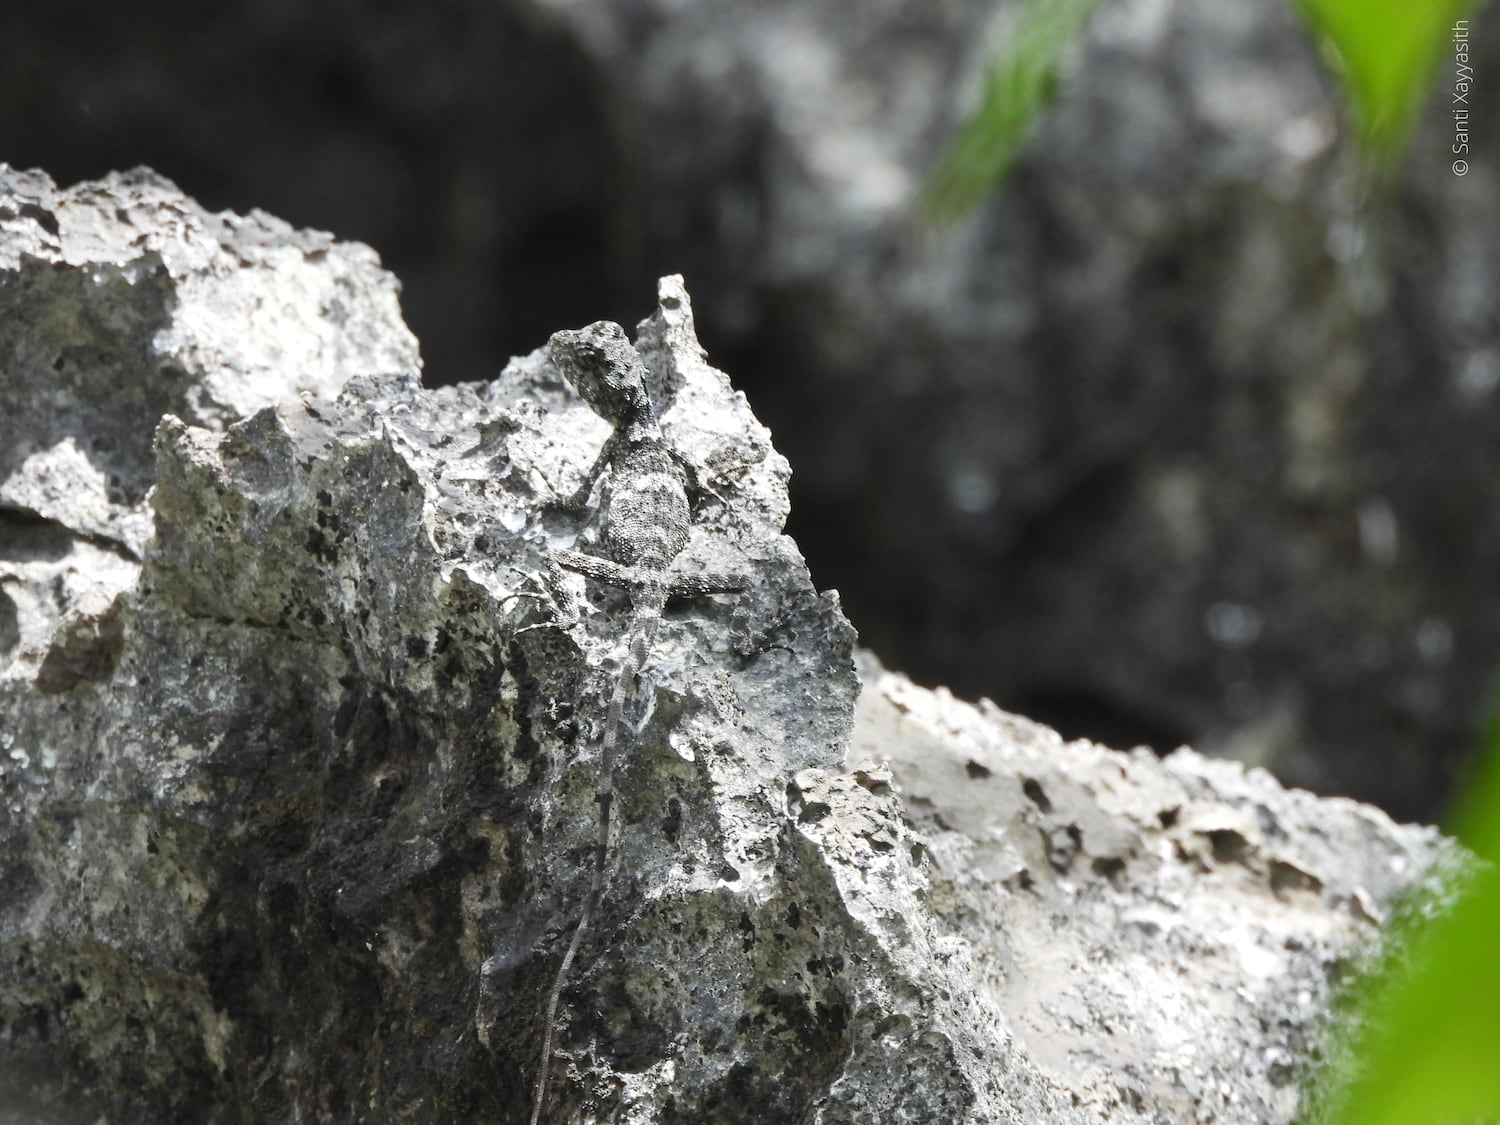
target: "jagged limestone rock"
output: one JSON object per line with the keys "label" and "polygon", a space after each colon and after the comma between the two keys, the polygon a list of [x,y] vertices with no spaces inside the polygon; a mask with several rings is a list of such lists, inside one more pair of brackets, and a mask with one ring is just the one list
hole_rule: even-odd
{"label": "jagged limestone rock", "polygon": [[1297,1113],[1301,1085],[1326,1029],[1335,984],[1378,933],[1398,897],[1460,859],[1433,828],[1397,825],[1373,806],[1283,788],[1266,772],[1180,750],[1162,760],[1142,749],[1123,754],[1084,742],[1066,743],[1050,729],[983,703],[976,707],[921,688],[868,662],[849,764],[887,764],[911,821],[932,852],[931,905],[948,926],[976,951],[972,988],[999,1012],[1020,1050],[1051,1080],[1073,1092],[1090,1122],[1289,1122]]}
{"label": "jagged limestone rock", "polygon": [[[1259,764],[1316,791],[1358,794],[1405,818],[1434,816],[1488,731],[1500,658],[1500,328],[1499,146],[1475,144],[1468,175],[1452,175],[1454,127],[1446,66],[1434,75],[1406,159],[1372,192],[1343,90],[1293,4],[1131,0],[1054,10],[1092,13],[1062,55],[1057,85],[1008,179],[950,239],[913,230],[914,205],[954,127],[981,99],[995,58],[1026,24],[1030,0],[923,3],[631,0],[449,0],[440,19],[414,19],[406,5],[288,4],[224,1],[112,9],[83,24],[74,5],[31,4],[25,33],[0,39],[8,149],[88,170],[137,150],[179,163],[217,196],[333,220],[377,243],[408,284],[402,309],[422,338],[429,382],[481,378],[564,323],[640,316],[645,263],[668,262],[691,278],[701,327],[798,469],[792,530],[822,581],[839,586],[865,637],[896,666],[1111,744],[1193,745]],[[1500,34],[1481,18],[1470,46],[1478,75],[1500,73]],[[1500,118],[1500,83],[1478,83],[1469,98],[1476,122]],[[288,60],[337,59],[337,74]]]}
{"label": "jagged limestone rock", "polygon": [[[0,1095],[34,1120],[524,1122],[541,1032],[543,999],[590,880],[598,736],[621,639],[623,595],[579,584],[584,618],[570,629],[544,623],[537,579],[551,550],[595,535],[587,520],[548,506],[573,491],[608,429],[538,352],[516,359],[493,382],[425,391],[391,283],[365,250],[297,234],[264,218],[211,222],[163,181],[141,174],[55,194],[37,173],[0,175],[6,449],[50,450],[69,440],[95,473],[122,464],[128,485],[102,493],[72,486],[77,459],[5,458],[0,476]],[[668,610],[643,674],[643,715],[615,779],[618,826],[608,890],[565,997],[550,1119],[618,1122],[1127,1122],[1265,1108],[1266,1120],[1286,1120],[1294,1074],[1328,999],[1317,975],[1372,934],[1388,900],[1422,876],[1439,849],[1435,835],[1396,828],[1370,811],[1286,793],[1263,776],[1066,745],[1021,721],[978,714],[870,674],[857,730],[853,633],[833,598],[813,588],[794,543],[782,535],[788,469],[697,341],[686,292],[676,277],[662,280],[657,310],[636,334],[671,443],[704,483],[684,564],[754,576],[753,589]],[[93,347],[68,353],[66,326],[85,316],[73,295],[102,276],[111,292]],[[237,303],[280,292],[277,270],[307,281],[258,321]],[[171,397],[132,396],[171,344]],[[80,252],[68,239],[70,203],[86,199],[95,234]],[[252,249],[267,239],[289,249],[273,268]],[[35,264],[49,215],[61,246]],[[1249,1013],[1298,1033],[1257,1030]]]}
{"label": "jagged limestone rock", "polygon": [[353,373],[414,368],[418,363],[416,341],[400,322],[395,279],[379,270],[372,250],[316,231],[299,231],[267,214],[209,213],[163,178],[143,169],[59,191],[44,174],[0,167],[0,354],[6,362],[0,385],[0,506],[25,510],[94,538],[119,543],[137,555],[151,521],[141,502],[152,478],[151,433],[164,413],[215,429],[289,395],[333,393]]}
{"label": "jagged limestone rock", "polygon": [[[583,60],[584,78],[567,77],[581,120],[606,131],[591,165],[557,161],[557,181],[608,185],[586,220],[622,232],[612,277],[649,260],[678,262],[694,281],[707,332],[745,357],[746,390],[798,467],[802,548],[843,593],[875,647],[917,674],[1107,742],[1191,743],[1320,792],[1357,794],[1404,818],[1435,816],[1487,735],[1500,661],[1500,410],[1500,224],[1494,222],[1498,150],[1478,144],[1468,175],[1452,175],[1454,122],[1435,76],[1407,155],[1378,192],[1369,190],[1347,99],[1293,5],[1192,0],[1123,0],[1094,6],[1060,56],[1057,83],[1008,177],[946,236],[923,227],[923,194],[955,129],[993,87],[996,59],[1026,40],[1029,0],[875,5],[856,0],[681,4],[680,0],[513,0]],[[1500,70],[1500,37],[1479,20],[1471,45],[1479,73]],[[1500,116],[1500,84],[1474,92],[1477,120]]]}

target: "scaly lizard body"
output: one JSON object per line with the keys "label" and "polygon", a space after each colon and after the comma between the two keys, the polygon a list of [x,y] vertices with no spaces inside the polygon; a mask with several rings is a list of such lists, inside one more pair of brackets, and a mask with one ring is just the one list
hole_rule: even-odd
{"label": "scaly lizard body", "polygon": [[561,566],[628,592],[632,609],[620,669],[609,699],[600,755],[598,834],[591,885],[547,1000],[540,1065],[534,1089],[531,1125],[539,1124],[545,1102],[558,1003],[586,930],[602,896],[607,866],[616,749],[623,712],[646,660],[668,597],[742,591],[748,587],[742,576],[674,573],[670,567],[687,543],[691,522],[685,472],[663,438],[645,384],[643,362],[619,325],[599,321],[581,330],[556,332],[549,341],[550,360],[594,410],[615,427],[569,507],[582,509],[605,467],[611,469],[608,490],[600,509],[602,540],[608,558],[575,551],[560,551],[555,559]]}

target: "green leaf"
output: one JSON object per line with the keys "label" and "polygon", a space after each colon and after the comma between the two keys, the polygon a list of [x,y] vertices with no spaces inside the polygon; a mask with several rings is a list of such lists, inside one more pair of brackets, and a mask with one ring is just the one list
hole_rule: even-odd
{"label": "green leaf", "polygon": [[1406,965],[1385,978],[1364,1006],[1362,1031],[1353,1046],[1357,1070],[1340,1098],[1341,1110],[1333,1119],[1339,1125],[1464,1125],[1500,1116],[1500,975],[1496,971],[1496,935],[1500,933],[1500,877],[1492,868],[1473,879],[1452,909],[1411,936]]}
{"label": "green leaf", "polygon": [[1453,26],[1477,9],[1476,0],[1294,0],[1294,4],[1318,37],[1341,79],[1365,148],[1376,160],[1388,161],[1400,151],[1445,59],[1451,63],[1454,55]]}
{"label": "green leaf", "polygon": [[1455,833],[1484,863],[1445,891],[1457,897],[1446,907],[1429,897],[1389,933],[1385,967],[1362,982],[1337,1066],[1345,1071],[1341,1089],[1321,1092],[1327,1114],[1314,1117],[1331,1125],[1464,1125],[1486,1120],[1500,1121],[1500,896],[1500,776],[1500,728],[1496,728],[1479,774],[1460,803]]}
{"label": "green leaf", "polygon": [[997,185],[1010,170],[1041,109],[1050,102],[1056,85],[1060,56],[1101,0],[1032,0],[1021,12],[1015,29],[987,72],[978,108],[959,126],[926,188],[925,211],[938,222],[951,221],[971,209]]}

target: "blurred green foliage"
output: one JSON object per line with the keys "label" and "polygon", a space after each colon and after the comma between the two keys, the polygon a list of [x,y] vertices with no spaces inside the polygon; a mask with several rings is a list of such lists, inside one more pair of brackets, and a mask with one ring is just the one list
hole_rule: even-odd
{"label": "blurred green foliage", "polygon": [[1320,41],[1326,57],[1341,79],[1349,106],[1367,153],[1378,162],[1393,162],[1403,148],[1412,125],[1426,101],[1435,75],[1444,60],[1452,60],[1452,26],[1477,6],[1472,0],[1293,0],[1296,7]]}
{"label": "blurred green foliage", "polygon": [[[1363,975],[1342,999],[1344,1013],[1325,1066],[1310,1085],[1304,1125],[1441,1125],[1500,1121],[1500,736],[1498,718],[1483,757],[1487,767],[1468,789],[1452,829],[1481,861],[1458,874],[1452,873],[1407,903],[1389,927],[1378,967]],[[1338,77],[1366,157],[1376,168],[1394,167],[1439,73],[1454,73],[1454,25],[1477,10],[1476,0],[1292,0]],[[978,107],[960,126],[927,185],[925,211],[938,222],[954,220],[977,205],[1010,171],[1038,116],[1055,92],[1060,59],[1102,0],[1029,0],[987,74]]]}
{"label": "blurred green foliage", "polygon": [[978,106],[970,117],[960,125],[927,186],[925,211],[940,222],[956,219],[979,203],[1009,172],[1038,115],[1054,94],[1060,57],[1102,0],[1031,0],[1019,12],[1016,25],[988,70]]}
{"label": "blurred green foliage", "polygon": [[[1365,152],[1374,165],[1393,165],[1444,61],[1453,62],[1452,27],[1478,7],[1478,0],[1292,0],[1340,80]],[[1054,96],[1061,57],[1102,0],[1027,0],[987,73],[977,108],[958,127],[927,185],[923,204],[928,217],[940,223],[957,219],[982,201],[1010,172],[1040,113]]]}
{"label": "blurred green foliage", "polygon": [[1387,933],[1382,963],[1351,989],[1328,1067],[1313,1080],[1305,1125],[1444,1125],[1500,1121],[1500,881],[1500,724],[1490,737],[1480,776],[1468,787],[1452,829],[1482,862],[1412,903]]}

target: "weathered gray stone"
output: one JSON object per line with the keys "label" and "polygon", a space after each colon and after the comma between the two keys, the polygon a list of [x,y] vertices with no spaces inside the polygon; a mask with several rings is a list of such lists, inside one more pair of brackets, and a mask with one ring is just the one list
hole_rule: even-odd
{"label": "weathered gray stone", "polygon": [[[515,0],[577,44],[595,79],[583,87],[612,131],[613,226],[691,277],[714,334],[743,350],[745,388],[798,467],[799,538],[818,572],[841,587],[872,647],[916,675],[1104,739],[1171,749],[1182,742],[1270,767],[1297,784],[1377,801],[1398,815],[1433,817],[1491,719],[1500,650],[1500,525],[1490,516],[1500,504],[1500,224],[1496,224],[1497,149],[1476,145],[1467,176],[1453,175],[1450,56],[1400,169],[1377,191],[1361,168],[1347,106],[1294,6],[1279,1],[1117,0],[1100,5],[1064,55],[1057,90],[1009,179],[951,231],[923,229],[919,195],[953,127],[975,102],[995,52],[1011,43],[1026,0],[940,3]],[[1500,67],[1500,24],[1472,21],[1476,69]],[[1474,108],[1477,121],[1500,114],[1494,84]]]}
{"label": "weathered gray stone", "polygon": [[[215,259],[219,288],[185,283],[243,221],[179,222],[198,211],[159,179],[135,175],[61,194],[91,201],[101,247],[124,245],[111,214],[148,250],[171,233],[183,246],[149,274],[59,249],[46,272],[15,253],[0,274],[6,346],[7,403],[68,402],[6,431],[19,448],[53,448],[60,413],[77,448],[131,449],[154,429],[151,457],[119,462],[134,474],[118,493],[6,491],[0,525],[0,767],[0,1092],[37,1122],[108,1121],[525,1121],[543,1001],[590,877],[598,728],[619,642],[620,592],[593,589],[581,624],[541,629],[531,580],[581,523],[546,506],[571,492],[606,431],[538,351],[512,361],[494,382],[424,391],[385,275],[362,250],[325,242],[296,268],[330,262],[355,318],[330,317],[320,274],[260,323],[225,296],[269,284],[253,251]],[[1399,829],[1374,810],[1283,791],[1266,776],[1180,754],[1163,762],[1070,744],[1023,720],[965,707],[869,669],[858,713],[852,630],[783,534],[788,467],[723,375],[706,364],[681,279],[668,278],[638,335],[668,438],[708,483],[684,565],[753,573],[754,589],[669,611],[642,679],[649,706],[617,777],[618,841],[602,910],[566,993],[551,1119],[632,1122],[1047,1122],[1290,1119],[1296,1076],[1326,1010],[1328,970],[1367,942],[1395,893],[1420,881],[1442,849],[1431,830]],[[188,337],[222,342],[175,352],[177,391],[161,407],[107,410],[95,398],[113,370],[150,386],[154,342]],[[65,381],[47,357],[92,276],[110,277],[110,316]],[[52,191],[38,175],[5,172],[0,203]],[[258,218],[243,222],[298,247],[305,237]],[[252,326],[266,362],[236,368]],[[133,511],[150,515],[149,538],[120,533]]]}
{"label": "weathered gray stone", "polygon": [[395,279],[378,272],[372,251],[319,232],[299,231],[268,215],[210,214],[163,179],[142,169],[60,192],[45,175],[0,167],[0,353],[6,365],[0,385],[0,503],[118,544],[136,556],[151,523],[141,502],[152,478],[150,436],[157,419],[169,412],[194,424],[221,427],[291,393],[331,394],[357,371],[407,369],[418,364],[416,341],[400,322]]}
{"label": "weathered gray stone", "polygon": [[[1489,720],[1500,655],[1500,410],[1499,149],[1475,140],[1468,175],[1454,176],[1451,57],[1388,191],[1367,191],[1341,92],[1293,6],[1281,0],[1109,0],[1065,54],[1059,88],[1009,181],[948,238],[926,237],[913,207],[924,179],[1029,0],[756,0],[449,0],[439,9],[366,6],[351,20],[346,0],[122,5],[27,5],[25,33],[0,36],[4,153],[75,175],[140,158],[173,170],[204,199],[270,208],[374,242],[408,285],[402,308],[423,339],[429,381],[475,380],[563,323],[630,318],[663,263],[691,279],[704,332],[798,469],[792,531],[823,581],[840,587],[869,645],[912,674],[1114,744],[1192,745],[1272,766],[1286,780],[1379,802],[1399,817],[1434,817]],[[1475,73],[1500,72],[1500,20],[1472,21]],[[1469,96],[1475,122],[1500,119],[1500,84],[1479,82]]]}
{"label": "weathered gray stone", "polygon": [[848,762],[887,764],[910,821],[932,851],[930,907],[974,951],[972,987],[1014,1037],[1015,1047],[1048,1079],[1071,1091],[1086,1120],[1121,1122],[1287,1122],[1295,1119],[1303,1082],[1325,1034],[1334,989],[1402,894],[1431,876],[1446,847],[1435,829],[1396,825],[1374,807],[1283,788],[1266,772],[1180,750],[1162,761],[1140,749],[1126,755],[1083,742],[1067,743],[1049,729],[981,702],[978,708],[920,688],[869,663]]}

